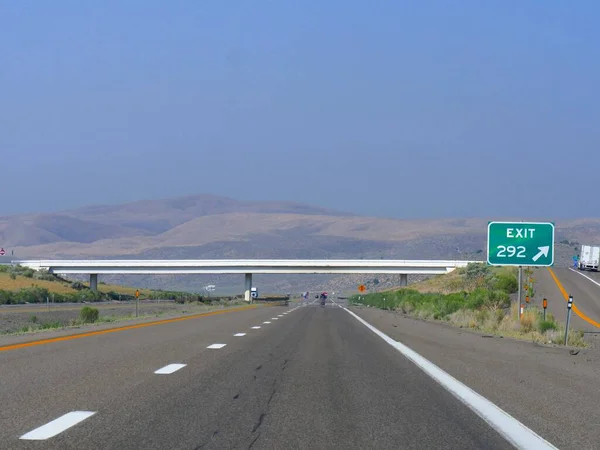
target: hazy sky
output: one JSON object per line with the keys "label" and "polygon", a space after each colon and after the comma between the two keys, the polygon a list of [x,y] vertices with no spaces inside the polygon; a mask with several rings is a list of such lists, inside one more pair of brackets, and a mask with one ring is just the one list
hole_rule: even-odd
{"label": "hazy sky", "polygon": [[549,219],[599,215],[600,161],[600,2],[551,0],[445,1],[284,0],[280,1],[123,1],[0,1],[0,191],[0,215],[26,211],[46,211],[98,203],[111,203],[209,192],[241,199],[294,200],[366,214],[399,217],[519,216]]}

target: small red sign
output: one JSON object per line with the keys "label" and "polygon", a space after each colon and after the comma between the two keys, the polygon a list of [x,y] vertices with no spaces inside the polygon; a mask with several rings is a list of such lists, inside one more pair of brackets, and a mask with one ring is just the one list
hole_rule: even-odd
{"label": "small red sign", "polygon": [[2,248],[0,248],[0,256],[4,256],[6,253],[6,251]]}

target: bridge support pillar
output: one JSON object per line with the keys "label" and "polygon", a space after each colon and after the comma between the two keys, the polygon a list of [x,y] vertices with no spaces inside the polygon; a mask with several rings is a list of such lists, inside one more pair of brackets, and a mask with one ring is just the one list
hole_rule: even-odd
{"label": "bridge support pillar", "polygon": [[406,274],[400,274],[400,286],[402,287],[406,287],[408,283],[408,275]]}
{"label": "bridge support pillar", "polygon": [[90,290],[94,292],[97,292],[98,278],[98,274],[90,274]]}
{"label": "bridge support pillar", "polygon": [[252,274],[250,273],[246,273],[245,276],[245,285],[244,300],[247,302],[251,302],[252,298],[251,298],[252,278]]}

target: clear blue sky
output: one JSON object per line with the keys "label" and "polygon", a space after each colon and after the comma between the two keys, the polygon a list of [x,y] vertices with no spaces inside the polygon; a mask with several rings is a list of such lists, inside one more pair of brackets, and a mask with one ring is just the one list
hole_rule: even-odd
{"label": "clear blue sky", "polygon": [[0,131],[2,215],[26,211],[48,211],[90,204],[111,203],[209,192],[241,199],[294,200],[372,215],[399,217],[523,216],[550,219],[597,215],[600,178],[600,3],[596,1],[341,1],[122,1],[46,1],[0,3]]}

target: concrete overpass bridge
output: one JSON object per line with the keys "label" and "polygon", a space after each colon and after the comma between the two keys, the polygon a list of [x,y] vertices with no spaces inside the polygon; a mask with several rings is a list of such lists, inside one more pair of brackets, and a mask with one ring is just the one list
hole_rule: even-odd
{"label": "concrete overpass bridge", "polygon": [[252,285],[252,274],[400,274],[400,286],[406,286],[408,274],[432,275],[448,273],[471,262],[481,263],[484,261],[416,260],[304,260],[287,259],[267,260],[250,259],[246,260],[27,260],[13,261],[13,263],[36,270],[44,270],[56,274],[90,274],[90,289],[97,291],[98,275],[103,274],[213,274],[245,274],[245,300],[250,301],[250,292]]}

